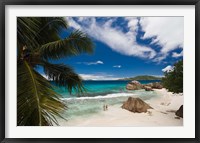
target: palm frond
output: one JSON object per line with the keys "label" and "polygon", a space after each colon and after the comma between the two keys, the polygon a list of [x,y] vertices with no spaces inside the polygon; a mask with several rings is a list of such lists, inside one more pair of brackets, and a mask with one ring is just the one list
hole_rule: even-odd
{"label": "palm frond", "polygon": [[61,31],[61,30],[66,29],[67,29],[68,25],[66,20],[62,17],[41,17],[39,18],[41,22],[40,26],[40,30],[38,32],[36,38],[38,42],[39,40],[40,45],[46,44],[46,43],[58,40],[60,39],[59,35]]}
{"label": "palm frond", "polygon": [[48,59],[59,59],[63,57],[68,56],[78,55],[82,53],[92,53],[94,49],[94,47],[93,43],[89,37],[85,34],[80,31],[77,30],[69,35],[66,39],[54,41],[55,42],[50,42],[41,46],[39,50],[41,54],[42,57],[47,60]]}
{"label": "palm frond", "polygon": [[37,33],[40,29],[40,26],[39,26],[41,22],[37,19],[39,18],[29,17],[18,17],[17,20],[17,38],[18,48],[22,48],[24,46],[28,46],[30,50],[31,49],[33,48],[31,47],[37,47],[39,44],[37,40],[33,38],[36,37]]}
{"label": "palm frond", "polygon": [[54,116],[58,116],[61,117],[61,113],[66,109],[66,105],[59,99],[58,94],[54,92],[50,83],[33,69],[29,64],[27,61],[18,61],[17,76],[17,125],[22,126],[20,125],[31,126],[41,126],[57,124],[58,126],[58,122]]}
{"label": "palm frond", "polygon": [[74,72],[72,68],[66,65],[60,64],[51,64],[47,62],[43,62],[44,71],[46,75],[47,75],[49,79],[53,80],[58,86],[66,86],[69,92],[71,93],[73,89],[77,92],[80,93],[81,93],[85,90],[83,86],[81,77],[77,74]]}
{"label": "palm frond", "polygon": [[67,21],[62,17],[40,17],[41,22],[42,20],[41,25],[42,25],[40,31],[38,33],[42,32],[46,32],[47,31],[52,30],[58,33],[56,34],[59,34],[60,30],[64,29],[68,27]]}
{"label": "palm frond", "polygon": [[66,29],[68,25],[65,19],[61,17],[18,17],[17,20],[17,40],[19,44],[17,45],[22,45],[19,47],[22,47],[26,45],[29,49],[29,50],[38,47],[38,46],[50,41],[54,41],[60,39],[59,37],[60,29],[61,31],[64,27]]}

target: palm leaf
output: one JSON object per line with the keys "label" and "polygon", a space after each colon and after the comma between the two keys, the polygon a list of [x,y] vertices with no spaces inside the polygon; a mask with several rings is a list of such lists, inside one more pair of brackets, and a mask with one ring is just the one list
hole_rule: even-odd
{"label": "palm leaf", "polygon": [[40,30],[39,30],[37,35],[36,38],[37,40],[40,44],[41,45],[45,44],[49,42],[55,41],[60,39],[59,35],[61,31],[62,30],[67,28],[68,26],[67,21],[62,17],[41,17],[39,18],[41,22],[40,26]]}
{"label": "palm leaf", "polygon": [[59,36],[60,30],[64,29],[62,28],[67,28],[67,22],[61,17],[18,17],[17,20],[17,41],[19,46],[18,47],[18,48],[22,48],[24,46],[28,46],[26,47],[30,49],[29,50],[33,49],[45,43],[50,41],[54,41],[60,39]]}
{"label": "palm leaf", "polygon": [[73,89],[79,93],[81,93],[85,90],[83,86],[81,77],[77,74],[74,72],[72,68],[66,65],[60,64],[51,64],[47,62],[43,62],[44,71],[46,75],[47,75],[49,79],[53,80],[58,86],[66,86],[69,92],[71,93]]}
{"label": "palm leaf", "polygon": [[33,47],[38,47],[39,43],[38,42],[34,37],[36,37],[38,30],[39,32],[40,26],[39,28],[40,22],[38,19],[39,18],[29,17],[18,17],[17,20],[17,46],[18,50],[19,54],[18,52],[19,55],[23,47],[24,46],[28,46],[29,50],[33,49]]}
{"label": "palm leaf", "polygon": [[58,94],[53,91],[50,83],[33,69],[32,68],[27,61],[20,61],[19,63],[18,61],[17,76],[17,89],[18,87],[17,94],[17,124],[21,126],[21,125],[32,126],[38,125],[40,126],[58,124],[57,119],[53,116],[57,116],[61,117],[61,114],[66,108],[65,104],[59,99]]}
{"label": "palm leaf", "polygon": [[77,55],[83,53],[92,53],[94,49],[94,46],[91,40],[88,36],[77,30],[69,35],[66,39],[54,41],[55,42],[50,42],[41,46],[39,50],[41,54],[41,56],[45,59],[59,59],[66,56],[70,56]]}

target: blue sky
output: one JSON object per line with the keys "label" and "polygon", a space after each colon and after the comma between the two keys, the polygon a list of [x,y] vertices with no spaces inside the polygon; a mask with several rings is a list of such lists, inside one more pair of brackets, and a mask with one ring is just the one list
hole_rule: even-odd
{"label": "blue sky", "polygon": [[[184,21],[183,17],[65,17],[69,25],[70,26],[68,30],[63,30],[60,35],[63,39],[72,31],[78,29],[86,33],[93,41],[95,45],[95,49],[94,53],[90,55],[84,54],[74,57],[70,57],[61,59],[53,62],[54,63],[63,63],[69,65],[84,79],[102,80],[105,79],[116,79],[126,77],[131,77],[139,75],[150,75],[161,76],[163,75],[163,71],[170,70],[175,62],[183,58],[183,34],[184,36],[183,25]],[[42,72],[41,68],[39,71]]]}

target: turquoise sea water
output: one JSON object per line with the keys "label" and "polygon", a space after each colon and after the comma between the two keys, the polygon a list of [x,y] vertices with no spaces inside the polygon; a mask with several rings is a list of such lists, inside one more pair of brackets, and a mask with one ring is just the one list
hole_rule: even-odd
{"label": "turquoise sea water", "polygon": [[[65,87],[57,87],[55,90],[55,91],[63,96],[63,98],[68,98],[85,97],[89,97],[102,96],[106,96],[108,94],[114,93],[129,92],[126,90],[126,86],[130,81],[111,80],[109,81],[83,81],[84,87],[86,88],[86,92],[83,94],[78,94],[74,92],[70,95]],[[142,80],[138,82],[142,83],[140,84],[145,84],[155,82],[160,82],[160,80]]]}
{"label": "turquoise sea water", "polygon": [[[137,97],[141,98],[142,100],[146,100],[157,97],[158,96],[155,91],[150,91],[140,90],[130,91],[126,90],[126,86],[129,81],[84,81],[83,83],[86,89],[86,93],[79,95],[73,92],[71,95],[68,92],[64,87],[58,87],[54,90],[63,96],[63,100],[66,104],[68,106],[68,110],[66,110],[63,114],[63,116],[67,118],[69,120],[76,118],[83,117],[87,117],[99,112],[103,110],[103,105],[107,103],[108,107],[112,105],[122,105],[124,101],[126,101],[130,96]],[[144,81],[140,81],[140,83],[145,84],[153,82],[159,82],[159,80],[152,80],[148,81],[146,80],[142,80]]]}

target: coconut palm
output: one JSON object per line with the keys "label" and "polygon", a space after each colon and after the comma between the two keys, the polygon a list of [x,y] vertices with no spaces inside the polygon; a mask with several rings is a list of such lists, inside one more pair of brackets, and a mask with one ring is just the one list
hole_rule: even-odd
{"label": "coconut palm", "polygon": [[62,58],[66,56],[74,56],[78,55],[82,53],[93,53],[93,44],[90,38],[85,34],[79,31],[75,31],[70,33],[66,38],[62,39],[59,36],[60,31],[68,27],[67,23],[64,18],[58,17],[18,17],[17,20],[17,126],[41,126],[57,124],[56,115],[62,118],[61,113],[68,108],[66,106],[60,98],[60,95],[56,93],[53,89],[53,87],[46,78],[39,74],[36,70],[38,66],[42,66],[47,77],[53,81],[59,86],[65,86],[71,93],[73,89],[78,92],[83,92],[84,89],[81,78],[73,70],[70,66],[62,64],[53,64],[49,61],[58,59]]}

